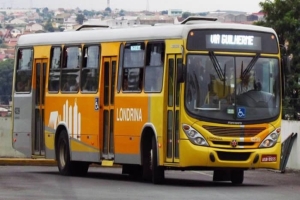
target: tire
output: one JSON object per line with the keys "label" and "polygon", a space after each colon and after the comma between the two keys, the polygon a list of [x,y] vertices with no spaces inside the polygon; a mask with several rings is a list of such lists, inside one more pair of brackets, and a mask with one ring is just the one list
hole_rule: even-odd
{"label": "tire", "polygon": [[70,160],[70,151],[68,135],[65,129],[60,132],[56,152],[57,163],[60,174],[66,176],[84,176],[88,173],[89,163],[85,162],[73,161]]}
{"label": "tire", "polygon": [[218,169],[220,170],[214,170],[213,177],[213,181],[215,182],[230,181],[231,179],[231,172],[228,170],[222,169],[224,170]]}
{"label": "tire", "polygon": [[155,184],[159,184],[163,183],[165,177],[164,174],[164,168],[159,166],[158,167],[157,145],[155,136],[148,138],[151,139],[146,141],[148,142],[143,143],[143,149],[142,153],[143,157],[142,162],[142,166],[143,172],[142,176],[144,181],[151,182]]}
{"label": "tire", "polygon": [[232,184],[237,185],[241,185],[243,183],[244,177],[244,170],[232,170],[231,173],[231,180]]}
{"label": "tire", "polygon": [[129,176],[130,177],[135,180],[141,180],[142,174],[142,166],[140,165],[136,165],[124,164],[122,167],[122,174],[128,174]]}
{"label": "tire", "polygon": [[152,179],[151,161],[152,141],[149,137],[150,141],[148,140],[142,143],[142,176],[142,180],[148,182],[150,182]]}
{"label": "tire", "polygon": [[67,176],[71,175],[71,167],[70,154],[69,143],[67,134],[66,130],[62,130],[60,133],[57,146],[56,153],[57,163],[60,174],[63,175]]}
{"label": "tire", "polygon": [[158,165],[158,153],[157,144],[155,136],[153,136],[152,139],[152,158],[151,162],[152,164],[151,169],[152,167],[152,183],[156,184],[160,184],[164,182],[165,176],[165,171],[163,167],[159,166]]}

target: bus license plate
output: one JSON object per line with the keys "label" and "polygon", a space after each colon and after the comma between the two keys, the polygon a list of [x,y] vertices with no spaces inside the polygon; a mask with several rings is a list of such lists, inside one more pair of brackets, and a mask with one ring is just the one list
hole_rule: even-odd
{"label": "bus license plate", "polygon": [[276,162],[277,160],[277,155],[262,155],[261,160],[261,162]]}

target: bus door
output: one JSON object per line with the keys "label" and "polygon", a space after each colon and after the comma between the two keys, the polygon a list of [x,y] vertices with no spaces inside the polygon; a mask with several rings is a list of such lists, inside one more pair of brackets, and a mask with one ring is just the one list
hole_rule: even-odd
{"label": "bus door", "polygon": [[35,106],[34,119],[33,121],[34,125],[34,129],[32,137],[33,143],[33,154],[36,156],[41,156],[45,155],[45,147],[44,132],[45,128],[44,123],[44,113],[45,97],[45,93],[46,73],[48,61],[47,59],[35,59],[34,70],[34,75],[33,88],[35,89],[33,94],[34,96],[35,102],[34,100]]}
{"label": "bus door", "polygon": [[179,163],[179,128],[180,113],[179,106],[180,84],[177,83],[177,67],[182,64],[182,54],[169,54],[167,58],[167,70],[168,94],[167,117],[167,136],[166,141],[167,143],[166,148],[167,146],[166,162],[171,163]]}
{"label": "bus door", "polygon": [[100,159],[109,160],[114,159],[114,136],[113,138],[114,132],[114,102],[115,82],[117,61],[117,57],[102,57],[102,66],[101,68],[102,72],[101,83],[103,84],[101,93],[100,93],[103,104],[100,109],[101,110],[100,114],[102,115],[102,122],[99,123],[104,127],[100,127],[100,131],[102,131],[102,158]]}

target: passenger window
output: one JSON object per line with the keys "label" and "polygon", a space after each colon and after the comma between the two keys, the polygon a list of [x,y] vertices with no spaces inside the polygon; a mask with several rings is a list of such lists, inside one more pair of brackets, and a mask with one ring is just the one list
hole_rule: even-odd
{"label": "passenger window", "polygon": [[156,42],[154,43],[148,43],[147,48],[145,75],[145,77],[144,88],[145,92],[161,92],[162,88],[163,73],[164,65],[165,44],[162,42]]}
{"label": "passenger window", "polygon": [[143,71],[145,60],[145,44],[143,43],[130,43],[125,45],[124,55],[123,70],[123,78],[122,87],[123,91],[138,92],[142,90],[143,75]]}
{"label": "passenger window", "polygon": [[62,79],[61,82],[61,90],[65,92],[78,92],[79,88],[80,72],[80,67],[82,56],[82,52],[81,47],[68,47],[64,48],[63,57]]}
{"label": "passenger window", "polygon": [[60,75],[61,57],[61,48],[59,47],[53,47],[51,50],[51,62],[49,74],[48,91],[53,92],[58,92],[59,90]]}
{"label": "passenger window", "polygon": [[86,92],[97,92],[98,88],[99,76],[99,64],[100,50],[99,46],[94,45],[96,46],[88,46],[84,47],[84,51],[83,64],[81,72],[81,91]]}
{"label": "passenger window", "polygon": [[18,59],[16,77],[16,81],[15,88],[16,92],[29,92],[31,91],[32,75],[33,54],[33,50],[31,49],[20,49],[18,52]]}

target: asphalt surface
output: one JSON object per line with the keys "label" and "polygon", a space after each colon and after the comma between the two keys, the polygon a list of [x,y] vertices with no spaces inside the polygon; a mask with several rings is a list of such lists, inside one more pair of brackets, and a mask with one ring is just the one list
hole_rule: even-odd
{"label": "asphalt surface", "polygon": [[37,166],[0,166],[0,199],[7,200],[51,200],[65,200],[70,199],[74,200],[103,199],[126,199],[135,200],[154,199],[158,200],[165,199],[167,200],[184,199],[231,200],[257,200],[261,199],[268,200],[300,200],[300,174],[288,172],[283,174],[265,170],[249,171],[245,172],[245,180],[243,185],[239,186],[233,186],[230,182],[212,183],[212,173],[208,172],[188,171],[189,172],[169,171],[166,172],[166,182],[162,185],[155,185],[134,180],[125,175],[121,175],[121,168],[105,168],[91,167],[87,177],[67,177],[59,175],[57,167]]}

